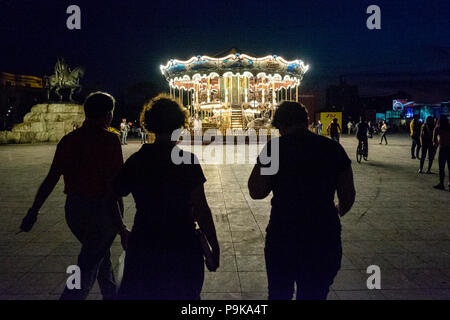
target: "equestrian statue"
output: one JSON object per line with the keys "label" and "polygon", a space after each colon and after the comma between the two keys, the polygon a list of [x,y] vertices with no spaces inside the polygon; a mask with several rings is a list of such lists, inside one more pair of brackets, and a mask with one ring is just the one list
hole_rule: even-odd
{"label": "equestrian statue", "polygon": [[63,58],[58,58],[55,65],[54,74],[48,77],[45,77],[45,87],[47,90],[47,100],[50,101],[50,94],[53,90],[59,98],[59,102],[62,102],[63,96],[60,91],[62,89],[70,89],[69,97],[69,101],[73,102],[72,97],[74,93],[79,93],[83,87],[80,84],[80,80],[84,75],[84,67],[77,67],[72,71],[67,64]]}

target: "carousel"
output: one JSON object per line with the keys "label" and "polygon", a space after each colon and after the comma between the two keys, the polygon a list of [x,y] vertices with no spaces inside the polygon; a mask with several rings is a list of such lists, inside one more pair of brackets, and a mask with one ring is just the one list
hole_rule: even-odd
{"label": "carousel", "polygon": [[301,60],[288,61],[276,55],[257,58],[244,54],[233,52],[223,57],[217,58],[206,56],[196,56],[184,62],[173,58],[164,66],[160,67],[162,73],[165,77],[169,84],[170,96],[188,108],[190,115],[190,123],[192,127],[200,125],[205,129],[216,128],[223,132],[227,129],[269,128],[276,106],[282,101],[299,101],[299,87],[304,75],[309,67]]}

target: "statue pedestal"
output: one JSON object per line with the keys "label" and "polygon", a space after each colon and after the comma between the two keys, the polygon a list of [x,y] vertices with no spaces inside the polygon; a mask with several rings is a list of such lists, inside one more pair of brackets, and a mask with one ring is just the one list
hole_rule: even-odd
{"label": "statue pedestal", "polygon": [[30,112],[25,115],[23,123],[14,126],[12,131],[4,131],[0,132],[0,144],[15,143],[19,143],[58,142],[65,135],[74,130],[74,125],[81,126],[85,118],[83,105],[64,103],[52,103],[50,104],[40,104],[33,106]]}

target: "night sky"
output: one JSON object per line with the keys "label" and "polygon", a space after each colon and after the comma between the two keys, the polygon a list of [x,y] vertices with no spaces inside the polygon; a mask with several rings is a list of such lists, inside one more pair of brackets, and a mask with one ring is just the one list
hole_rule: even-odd
{"label": "night sky", "polygon": [[[102,88],[116,94],[128,86],[141,81],[152,81],[164,88],[165,84],[158,67],[172,58],[187,59],[194,55],[213,55],[233,47],[255,56],[277,54],[289,60],[299,58],[310,64],[310,70],[304,78],[303,91],[319,90],[322,95],[326,86],[337,83],[340,75],[344,75],[349,83],[359,85],[361,95],[389,94],[403,89],[422,102],[438,102],[450,96],[450,4],[449,0],[417,1],[343,1],[238,1],[42,1],[0,0],[0,18],[1,52],[0,71],[25,74],[40,75],[51,73],[57,56],[65,57],[71,68],[81,65],[86,67],[85,85]],[[66,28],[66,8],[72,4],[80,5],[82,14],[82,30],[71,31]],[[366,7],[375,3],[381,7],[381,30],[367,30],[366,25]]]}

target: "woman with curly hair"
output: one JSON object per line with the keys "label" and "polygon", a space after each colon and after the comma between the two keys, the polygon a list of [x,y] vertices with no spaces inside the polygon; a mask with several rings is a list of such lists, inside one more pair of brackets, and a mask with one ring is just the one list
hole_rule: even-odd
{"label": "woman with curly hair", "polygon": [[[171,139],[172,132],[184,126],[186,119],[185,112],[179,104],[168,96],[160,95],[145,105],[141,114],[141,125],[157,136],[153,144],[146,144],[126,161],[115,183],[116,192],[122,196],[133,195],[137,209],[133,227],[128,241],[123,280],[119,292],[119,299],[182,300],[199,300],[204,278],[204,261],[202,247],[195,231],[195,221],[201,227],[212,248],[214,260],[213,271],[219,266],[219,258],[220,252],[211,212],[207,203],[203,186],[206,180],[195,156],[179,149]],[[174,164],[170,156],[174,153],[183,155],[183,159],[191,159],[190,163]]]}

